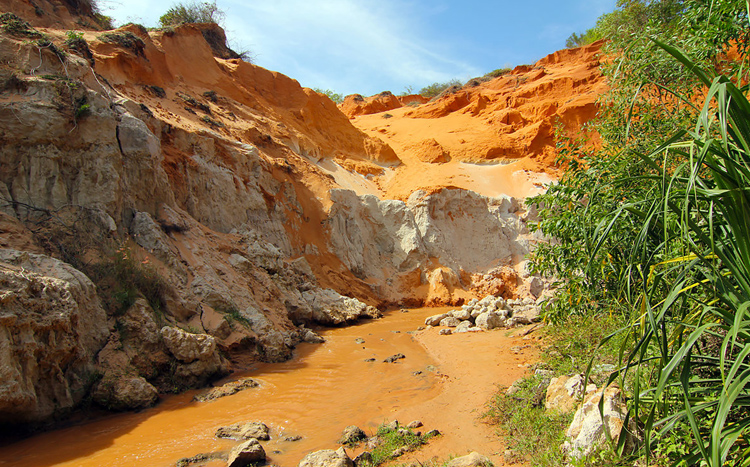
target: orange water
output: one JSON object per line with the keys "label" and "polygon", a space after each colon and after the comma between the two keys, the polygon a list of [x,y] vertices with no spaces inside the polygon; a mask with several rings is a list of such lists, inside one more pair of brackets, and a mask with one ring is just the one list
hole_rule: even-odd
{"label": "orange water", "polygon": [[[435,397],[439,390],[435,374],[426,368],[434,363],[409,333],[423,323],[425,317],[444,310],[432,309],[414,309],[410,313],[389,312],[385,319],[364,322],[354,326],[322,331],[326,344],[299,344],[294,360],[278,364],[258,364],[252,371],[232,377],[250,376],[259,380],[263,385],[212,402],[200,403],[191,401],[196,392],[166,397],[155,407],[141,412],[115,415],[89,423],[46,433],[0,448],[0,465],[24,467],[57,466],[170,466],[180,459],[200,453],[229,450],[236,442],[213,438],[218,427],[244,421],[262,421],[271,427],[271,441],[263,442],[269,461],[282,467],[296,466],[303,456],[312,450],[337,448],[337,440],[346,426],[355,424],[370,432],[400,408]],[[407,357],[395,363],[383,363],[384,358],[401,352]],[[294,442],[282,440],[288,435],[300,435],[304,439]],[[357,344],[355,338],[364,338],[365,344]],[[376,362],[364,362],[369,358],[375,358]]]}

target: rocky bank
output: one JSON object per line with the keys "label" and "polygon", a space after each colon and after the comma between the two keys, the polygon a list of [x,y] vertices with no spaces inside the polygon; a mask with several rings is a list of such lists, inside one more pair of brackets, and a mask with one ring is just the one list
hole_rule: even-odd
{"label": "rocky bank", "polygon": [[[332,101],[287,77],[240,60],[227,51],[222,30],[215,25],[183,25],[172,30],[150,31],[133,24],[111,31],[95,30],[93,13],[64,1],[34,3],[2,1],[5,14],[0,20],[0,300],[0,422],[4,427],[43,423],[63,417],[89,401],[117,411],[152,405],[162,392],[202,386],[251,360],[278,361],[290,358],[297,342],[320,340],[307,324],[338,325],[380,316],[377,308],[393,304],[460,304],[469,299],[492,294],[512,299],[534,287],[522,260],[537,239],[526,226],[535,214],[519,199],[504,195],[490,196],[441,182],[388,199],[383,183],[408,164],[409,155],[370,132],[361,131]],[[521,124],[511,106],[497,111],[504,126]],[[70,43],[66,30],[82,31],[81,42]],[[453,94],[437,100],[452,108]],[[419,118],[428,120],[431,111],[425,106]]]}

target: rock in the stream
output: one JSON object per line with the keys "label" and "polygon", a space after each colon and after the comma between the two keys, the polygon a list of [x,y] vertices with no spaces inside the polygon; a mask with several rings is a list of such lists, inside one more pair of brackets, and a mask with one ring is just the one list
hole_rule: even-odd
{"label": "rock in the stream", "polygon": [[452,459],[447,465],[446,467],[489,467],[493,465],[489,458],[480,454],[476,452],[472,452],[465,456]]}
{"label": "rock in the stream", "polygon": [[310,329],[303,328],[301,331],[302,336],[302,340],[307,343],[316,344],[324,343],[325,339]]}
{"label": "rock in the stream", "polygon": [[269,440],[270,438],[268,426],[261,422],[253,421],[255,422],[236,423],[232,425],[218,428],[215,435],[218,438],[241,440],[254,438],[258,440]]}
{"label": "rock in the stream", "polygon": [[367,437],[364,431],[355,425],[352,425],[345,428],[340,439],[340,443],[345,444],[354,444],[358,442],[367,438]]}
{"label": "rock in the stream", "polygon": [[266,455],[265,451],[257,439],[252,438],[233,448],[230,452],[227,463],[227,467],[246,467],[254,463],[262,462],[266,459]]}
{"label": "rock in the stream", "polygon": [[260,384],[255,380],[251,378],[243,378],[236,381],[229,382],[221,386],[213,388],[202,394],[194,396],[194,400],[200,402],[205,402],[212,401],[219,398],[235,394],[243,390],[260,386]]}
{"label": "rock in the stream", "polygon": [[397,360],[406,358],[404,354],[399,353],[386,358],[384,361],[386,363],[395,363]]}
{"label": "rock in the stream", "polygon": [[142,377],[138,376],[106,375],[96,386],[92,393],[93,400],[99,404],[111,410],[133,410],[142,409],[154,405],[158,398],[158,392],[154,386],[149,383]]}
{"label": "rock in the stream", "polygon": [[362,467],[369,466],[373,464],[373,459],[372,454],[368,451],[364,451],[355,457],[353,463],[355,467]]}
{"label": "rock in the stream", "polygon": [[335,451],[331,450],[322,450],[310,453],[301,460],[298,467],[352,467],[354,466],[353,462],[346,453],[345,449],[342,447]]}

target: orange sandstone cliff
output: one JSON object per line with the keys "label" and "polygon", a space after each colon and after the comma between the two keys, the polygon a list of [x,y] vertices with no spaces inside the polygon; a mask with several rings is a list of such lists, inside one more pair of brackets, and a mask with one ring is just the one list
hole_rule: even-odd
{"label": "orange sandstone cliff", "polygon": [[184,25],[169,31],[150,31],[133,24],[111,31],[83,30],[83,42],[67,43],[67,28],[81,29],[91,17],[67,4],[13,1],[2,4],[29,27],[0,27],[0,288],[4,305],[0,341],[0,426],[43,422],[64,415],[88,396],[105,408],[130,409],[153,405],[161,391],[200,386],[254,360],[277,361],[289,358],[296,343],[320,341],[310,324],[338,325],[380,315],[376,307],[400,304],[455,304],[488,294],[541,296],[546,286],[526,271],[523,259],[538,239],[525,224],[535,216],[521,199],[551,178],[552,128],[558,120],[573,132],[596,113],[595,96],[604,87],[596,72],[596,46],[552,54],[535,65],[485,83],[472,83],[429,102],[386,95],[340,110],[332,101],[285,76],[242,61],[224,43],[224,32],[215,25]]}

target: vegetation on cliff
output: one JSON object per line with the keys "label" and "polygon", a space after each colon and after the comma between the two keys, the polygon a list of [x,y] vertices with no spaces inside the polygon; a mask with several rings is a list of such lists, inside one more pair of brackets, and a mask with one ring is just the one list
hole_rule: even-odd
{"label": "vegetation on cliff", "polygon": [[533,260],[537,271],[560,278],[557,300],[546,305],[547,320],[569,323],[573,316],[585,316],[583,324],[617,314],[628,324],[602,341],[620,340],[619,364],[608,380],[631,392],[630,415],[637,420],[643,442],[637,455],[652,456],[681,465],[750,465],[750,418],[746,409],[750,401],[750,315],[750,227],[747,222],[750,206],[750,103],[747,99],[747,41],[750,30],[746,1],[649,1],[620,1],[618,10],[602,17],[591,35],[611,38],[607,51],[612,60],[604,67],[611,86],[596,128],[602,138],[602,149],[588,151],[581,141],[559,140],[560,157],[569,166],[561,181],[533,201],[541,207],[540,231],[559,240],[538,249]]}

